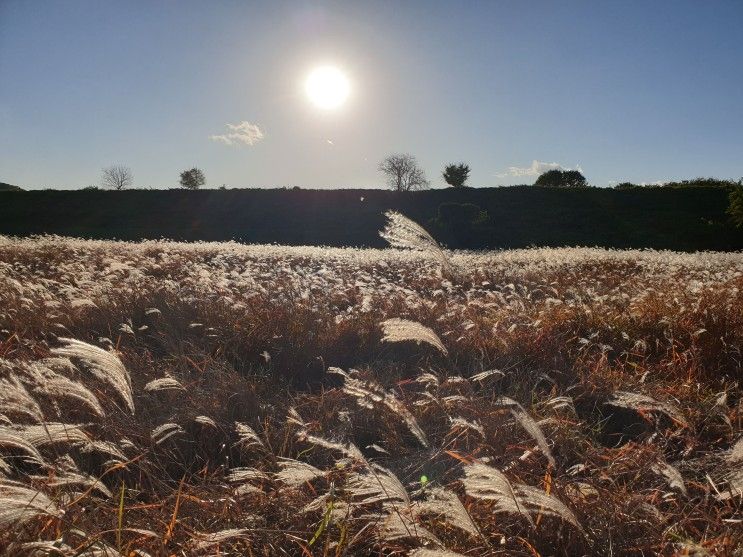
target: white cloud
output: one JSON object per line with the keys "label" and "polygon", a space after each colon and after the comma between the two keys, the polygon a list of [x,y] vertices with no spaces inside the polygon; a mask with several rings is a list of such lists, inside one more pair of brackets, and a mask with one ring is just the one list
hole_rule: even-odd
{"label": "white cloud", "polygon": [[[549,170],[574,170],[555,162],[542,162],[544,161],[533,160],[531,165],[527,167],[522,167],[510,166],[506,171],[495,175],[500,178],[529,176],[536,177]],[[582,168],[578,165],[573,169],[583,172]]]}
{"label": "white cloud", "polygon": [[243,121],[237,124],[225,124],[230,132],[220,135],[210,135],[209,139],[229,145],[243,144],[252,146],[264,138],[264,134],[258,125],[247,121]]}

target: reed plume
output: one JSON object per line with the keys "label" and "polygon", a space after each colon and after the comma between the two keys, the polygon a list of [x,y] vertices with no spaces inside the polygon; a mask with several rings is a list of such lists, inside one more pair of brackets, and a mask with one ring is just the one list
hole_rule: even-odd
{"label": "reed plume", "polygon": [[120,359],[113,353],[87,343],[72,338],[59,338],[63,345],[52,350],[53,355],[69,358],[73,360],[78,360],[83,364],[83,368],[87,370],[99,380],[110,385],[123,401],[130,412],[134,415],[134,404],[130,376]]}
{"label": "reed plume", "polygon": [[383,332],[382,342],[397,342],[412,341],[419,344],[422,342],[429,344],[446,356],[448,351],[434,331],[417,322],[398,318],[393,318],[382,321],[381,325]]}
{"label": "reed plume", "polygon": [[388,242],[392,247],[417,251],[430,254],[436,258],[447,273],[451,273],[453,268],[447,255],[432,236],[422,227],[414,221],[395,211],[390,210],[383,213],[387,219],[385,227],[379,235]]}

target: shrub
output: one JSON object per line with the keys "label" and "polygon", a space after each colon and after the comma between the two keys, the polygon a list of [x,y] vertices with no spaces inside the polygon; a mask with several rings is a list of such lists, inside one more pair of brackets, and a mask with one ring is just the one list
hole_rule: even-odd
{"label": "shrub", "polygon": [[540,175],[537,179],[534,185],[549,187],[587,187],[588,183],[582,173],[576,170],[566,170],[552,169]]}
{"label": "shrub", "polygon": [[483,210],[477,205],[470,203],[458,203],[451,202],[439,204],[438,211],[436,222],[445,229],[454,230],[466,229],[486,223],[489,219],[487,211]]}
{"label": "shrub", "polygon": [[742,183],[735,186],[732,190],[729,196],[729,204],[727,212],[736,227],[743,227],[743,183]]}
{"label": "shrub", "polygon": [[663,187],[679,188],[700,187],[715,187],[724,188],[733,187],[740,184],[734,180],[706,177],[708,178],[698,177],[699,178],[668,182],[663,184]]}

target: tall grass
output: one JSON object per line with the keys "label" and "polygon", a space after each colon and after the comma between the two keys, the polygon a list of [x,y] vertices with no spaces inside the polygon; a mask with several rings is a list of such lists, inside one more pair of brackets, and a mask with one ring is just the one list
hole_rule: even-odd
{"label": "tall grass", "polygon": [[0,237],[0,555],[412,555],[416,556],[734,554],[743,550],[743,424],[741,350],[743,343],[743,254],[534,249],[485,254],[445,253],[418,225],[393,214],[386,235],[399,250],[353,250],[159,242],[123,243],[44,237],[22,240]]}

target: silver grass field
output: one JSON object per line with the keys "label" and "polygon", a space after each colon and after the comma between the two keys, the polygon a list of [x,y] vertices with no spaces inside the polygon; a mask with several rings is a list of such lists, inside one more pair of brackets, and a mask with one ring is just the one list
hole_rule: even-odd
{"label": "silver grass field", "polygon": [[391,212],[383,235],[393,246],[385,251],[207,243],[89,241],[48,236],[25,239],[0,237],[0,554],[33,556],[304,555],[410,555],[416,557],[520,555],[743,555],[743,254],[608,250],[587,248],[537,249],[480,253],[448,253],[416,223]]}

